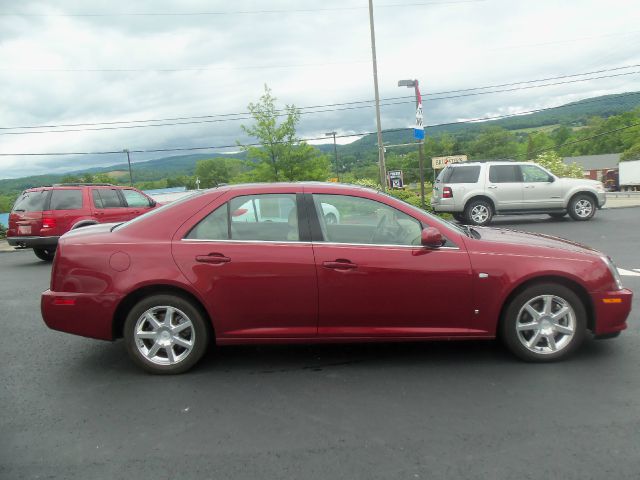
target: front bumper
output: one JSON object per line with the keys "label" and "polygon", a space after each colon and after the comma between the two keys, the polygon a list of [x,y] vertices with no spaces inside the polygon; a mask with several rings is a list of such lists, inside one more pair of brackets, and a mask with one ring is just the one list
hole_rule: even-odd
{"label": "front bumper", "polygon": [[627,289],[622,290],[597,293],[592,295],[595,313],[595,330],[593,333],[598,336],[612,334],[619,332],[627,328],[626,320],[631,310],[633,294],[631,290]]}
{"label": "front bumper", "polygon": [[600,209],[605,205],[606,201],[606,193],[604,192],[599,192],[598,194],[597,192],[598,208]]}
{"label": "front bumper", "polygon": [[7,237],[7,240],[10,246],[21,248],[40,248],[53,247],[57,246],[60,236],[49,236],[45,237],[35,236],[20,236],[18,237]]}
{"label": "front bumper", "polygon": [[117,295],[105,294],[92,294],[57,292],[46,290],[41,297],[41,311],[44,322],[51,329],[87,337],[105,340],[113,340],[113,324],[114,314],[121,297]]}

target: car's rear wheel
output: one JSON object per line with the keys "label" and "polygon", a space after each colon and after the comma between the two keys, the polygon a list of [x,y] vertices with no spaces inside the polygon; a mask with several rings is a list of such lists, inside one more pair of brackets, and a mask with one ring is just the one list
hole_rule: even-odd
{"label": "car's rear wheel", "polygon": [[41,260],[49,262],[53,260],[55,256],[55,253],[56,249],[54,248],[34,248],[33,250],[35,255]]}
{"label": "car's rear wheel", "polygon": [[203,313],[191,302],[179,296],[167,294],[157,294],[142,299],[129,311],[124,326],[124,338],[128,352],[135,363],[144,369],[155,374],[175,374],[182,373],[190,369],[201,359],[207,348],[209,341],[209,333]]}
{"label": "car's rear wheel", "polygon": [[491,205],[488,201],[481,199],[473,200],[469,202],[465,209],[465,220],[472,225],[483,226],[489,224],[493,215],[493,210]]}
{"label": "car's rear wheel", "polygon": [[455,220],[461,223],[464,223],[466,220],[464,214],[458,213],[454,213],[453,216]]}
{"label": "car's rear wheel", "polygon": [[580,298],[570,289],[562,285],[550,283],[532,285],[513,298],[508,305],[501,322],[501,335],[508,348],[517,356],[526,361],[539,362],[555,361],[564,358],[574,351],[584,339],[586,328],[586,310]]}
{"label": "car's rear wheel", "polygon": [[581,221],[589,220],[594,216],[596,209],[596,205],[594,199],[590,195],[582,194],[578,194],[571,199],[569,207],[569,214],[574,220]]}

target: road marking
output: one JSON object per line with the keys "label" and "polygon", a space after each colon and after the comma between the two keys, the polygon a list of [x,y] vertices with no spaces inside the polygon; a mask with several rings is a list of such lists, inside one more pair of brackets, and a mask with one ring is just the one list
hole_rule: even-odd
{"label": "road marking", "polygon": [[618,272],[623,276],[640,276],[640,272],[638,271],[622,269],[623,268],[618,268]]}

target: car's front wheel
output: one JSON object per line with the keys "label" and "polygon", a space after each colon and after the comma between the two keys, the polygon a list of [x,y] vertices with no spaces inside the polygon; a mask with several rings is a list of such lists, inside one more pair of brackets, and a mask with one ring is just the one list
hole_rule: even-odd
{"label": "car's front wheel", "polygon": [[471,200],[465,209],[465,219],[470,225],[484,226],[490,223],[493,215],[493,209],[488,201],[481,199],[476,200]]}
{"label": "car's front wheel", "polygon": [[569,207],[569,214],[574,220],[581,221],[589,220],[594,216],[596,209],[596,204],[594,200],[590,195],[582,194],[578,194],[571,199]]}
{"label": "car's front wheel", "polygon": [[54,248],[34,248],[33,250],[35,255],[40,259],[44,261],[51,262],[54,258],[56,249]]}
{"label": "car's front wheel", "polygon": [[584,339],[586,328],[586,310],[580,298],[570,289],[562,285],[550,283],[532,285],[514,297],[508,304],[501,322],[501,335],[508,348],[517,356],[526,361],[543,362],[558,360],[565,357],[575,350]]}
{"label": "car's front wheel", "polygon": [[207,348],[209,341],[209,333],[203,314],[193,303],[179,296],[167,294],[156,294],[142,299],[131,309],[125,321],[123,332],[127,350],[134,362],[145,370],[155,374],[175,374],[182,373],[190,369],[201,359]]}

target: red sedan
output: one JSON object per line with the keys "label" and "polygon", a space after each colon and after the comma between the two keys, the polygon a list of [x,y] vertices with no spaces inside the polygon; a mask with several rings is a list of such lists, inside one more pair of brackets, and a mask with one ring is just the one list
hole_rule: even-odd
{"label": "red sedan", "polygon": [[[61,237],[52,271],[51,286],[41,297],[43,319],[50,328],[107,341],[123,337],[133,361],[152,373],[182,373],[197,363],[211,343],[219,344],[490,339],[500,336],[513,353],[530,362],[562,359],[577,348],[589,330],[597,338],[615,337],[624,329],[631,308],[632,292],[623,288],[615,265],[602,253],[562,239],[501,229],[460,227],[373,190],[351,186],[316,183],[229,186],[201,192],[121,224],[104,224],[73,231]],[[339,221],[326,221],[327,210],[339,212]]]}

